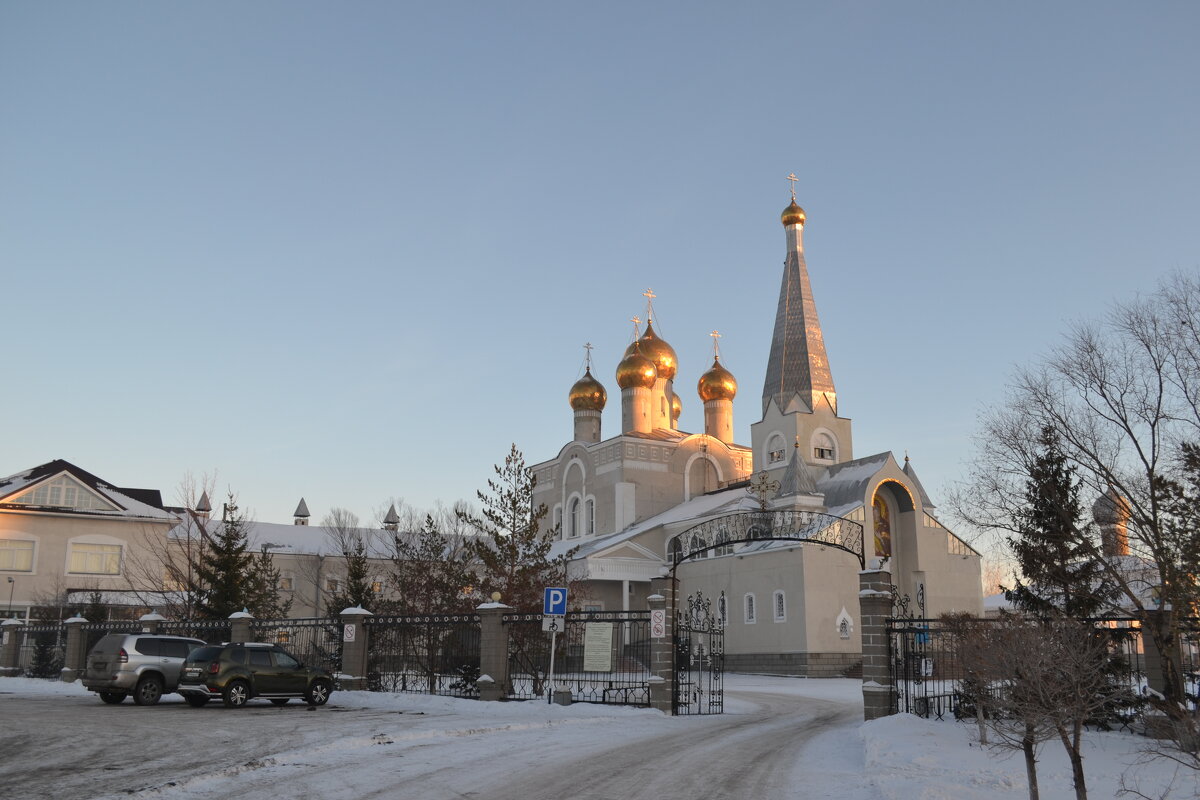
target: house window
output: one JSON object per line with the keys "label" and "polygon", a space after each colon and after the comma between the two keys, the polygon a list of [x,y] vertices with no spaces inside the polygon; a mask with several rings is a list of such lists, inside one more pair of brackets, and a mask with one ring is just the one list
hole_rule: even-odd
{"label": "house window", "polygon": [[378,594],[382,593],[383,585],[381,581],[376,580],[372,582],[371,586],[371,590],[374,594]]}
{"label": "house window", "polygon": [[294,587],[293,577],[284,575],[280,577],[277,589],[283,591],[292,591]]}
{"label": "house window", "polygon": [[32,572],[33,566],[34,542],[27,540],[14,540],[6,539],[0,541],[0,571]]}
{"label": "house window", "polygon": [[785,593],[781,590],[776,590],[773,595],[774,622],[786,622],[786,610]]}
{"label": "house window", "polygon": [[768,454],[768,459],[769,463],[776,463],[784,461],[784,449],[782,448],[770,450]]}
{"label": "house window", "polygon": [[818,433],[813,440],[813,452],[815,460],[828,461],[834,461],[836,456],[835,444],[831,436],[825,433]]}
{"label": "house window", "polygon": [[572,538],[579,536],[579,510],[580,502],[578,498],[571,500],[568,524],[568,535]]}
{"label": "house window", "polygon": [[774,433],[769,438],[766,446],[767,456],[767,464],[773,464],[784,462],[786,449],[785,441],[779,433]]}
{"label": "house window", "polygon": [[746,624],[755,624],[756,620],[756,615],[755,594],[749,593],[744,596],[744,620]]}
{"label": "house window", "polygon": [[68,566],[68,572],[75,574],[119,575],[120,571],[121,553],[122,549],[120,545],[81,543],[71,543]]}
{"label": "house window", "polygon": [[327,591],[335,593],[339,591],[340,584],[340,580],[336,578],[327,578],[326,585]]}
{"label": "house window", "polygon": [[594,535],[595,531],[595,505],[594,500],[588,500],[586,504],[586,531],[587,535]]}
{"label": "house window", "polygon": [[63,474],[51,480],[42,483],[30,490],[6,502],[14,504],[104,511],[116,510],[114,505],[103,500],[81,483],[68,475]]}

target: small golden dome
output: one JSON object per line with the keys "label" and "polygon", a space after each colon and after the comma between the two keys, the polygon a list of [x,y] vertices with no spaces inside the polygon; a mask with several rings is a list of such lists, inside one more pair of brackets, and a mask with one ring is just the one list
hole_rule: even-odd
{"label": "small golden dome", "polygon": [[677,422],[681,415],[682,411],[682,403],[681,399],[677,393],[672,392],[671,401],[671,420]]}
{"label": "small golden dome", "polygon": [[806,213],[796,202],[794,198],[788,207],[782,212],[781,219],[784,227],[797,224],[803,226],[806,221]]}
{"label": "small golden dome", "polygon": [[584,374],[571,388],[569,395],[569,401],[572,408],[577,411],[581,410],[602,411],[607,401],[607,394],[602,384],[591,375],[589,367]]}
{"label": "small golden dome", "polygon": [[657,372],[654,362],[640,353],[635,342],[633,346],[633,351],[627,354],[618,365],[616,373],[616,378],[618,385],[621,389],[641,387],[646,388],[652,388],[657,377]]}
{"label": "small golden dome", "polygon": [[712,367],[702,375],[698,382],[697,390],[701,400],[705,402],[718,399],[733,400],[737,392],[737,382],[733,375],[719,363],[719,359],[715,359]]}
{"label": "small golden dome", "polygon": [[673,379],[677,371],[677,356],[673,348],[664,340],[658,337],[652,328],[652,324],[648,322],[646,329],[641,338],[627,348],[626,356],[635,352],[635,348],[655,365],[658,377],[668,380]]}

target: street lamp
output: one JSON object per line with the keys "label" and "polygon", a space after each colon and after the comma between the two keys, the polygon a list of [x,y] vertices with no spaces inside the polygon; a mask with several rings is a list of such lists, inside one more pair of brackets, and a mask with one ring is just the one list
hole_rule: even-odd
{"label": "street lamp", "polygon": [[13,593],[15,589],[15,579],[11,576],[7,576],[7,581],[10,587],[10,596],[8,606],[8,618],[12,618]]}

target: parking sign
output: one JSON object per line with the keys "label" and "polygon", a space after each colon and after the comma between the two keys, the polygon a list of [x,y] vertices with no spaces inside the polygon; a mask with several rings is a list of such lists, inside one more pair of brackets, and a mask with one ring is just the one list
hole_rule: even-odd
{"label": "parking sign", "polygon": [[566,612],[567,594],[567,589],[564,587],[546,587],[544,591],[544,602],[543,615],[552,616],[565,616]]}

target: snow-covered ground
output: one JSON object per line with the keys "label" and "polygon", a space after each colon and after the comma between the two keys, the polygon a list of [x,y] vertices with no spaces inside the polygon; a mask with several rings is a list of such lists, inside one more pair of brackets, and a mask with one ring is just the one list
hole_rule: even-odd
{"label": "snow-covered ground", "polygon": [[[262,702],[240,710],[191,709],[172,694],[157,707],[105,706],[78,685],[0,677],[0,796],[7,798],[133,798],[173,800],[208,798],[414,798],[418,800],[470,797],[527,800],[581,798],[839,798],[843,800],[962,800],[1027,797],[1021,755],[979,748],[973,726],[902,715],[862,724],[860,683],[847,680],[818,680],[728,675],[724,716],[671,718],[653,710],[578,704],[565,708],[537,702],[493,703],[411,695],[338,692],[328,706],[310,711],[300,703],[278,708]],[[1197,774],[1175,770],[1162,761],[1140,764],[1147,740],[1127,734],[1087,733],[1085,763],[1091,798],[1118,797],[1122,780],[1149,797],[1200,798]],[[1039,769],[1043,799],[1074,798],[1069,767],[1060,744],[1043,745]]]}

